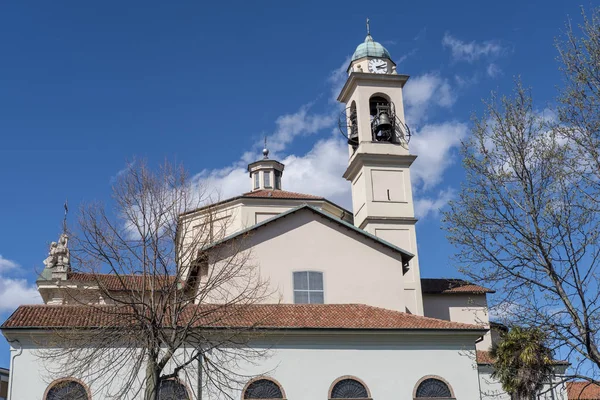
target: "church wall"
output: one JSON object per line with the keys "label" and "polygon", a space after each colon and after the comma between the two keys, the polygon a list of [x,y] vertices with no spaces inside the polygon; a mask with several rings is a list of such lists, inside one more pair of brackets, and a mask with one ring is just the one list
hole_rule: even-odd
{"label": "church wall", "polygon": [[[68,376],[66,372],[57,371],[58,362],[47,358],[48,353],[41,352],[37,347],[36,343],[40,343],[44,338],[37,333],[34,338],[23,335],[23,339],[19,339],[20,344],[12,344],[11,349],[11,359],[14,355],[13,369],[14,373],[9,391],[12,395],[11,400],[42,400],[46,389],[56,380],[66,378],[74,378],[84,383],[90,391],[92,400],[115,399],[108,394],[113,393],[119,388],[123,387],[127,375],[124,371],[129,371],[128,368],[133,367],[133,361],[123,364],[128,367],[120,369],[116,376],[105,374],[107,380],[98,380],[93,383],[92,378],[85,375]],[[187,374],[180,374],[180,380],[188,389],[194,397],[197,392],[197,369],[193,365]],[[131,386],[134,390],[141,389],[145,371],[143,366],[137,377],[139,387]],[[91,372],[100,366],[96,365],[89,368]],[[138,395],[129,399],[140,399],[144,396]],[[176,357],[181,357],[182,349],[176,353]],[[116,358],[111,356],[106,360],[113,360]],[[166,368],[173,369],[172,363]]]}
{"label": "church wall", "polygon": [[[486,295],[466,294],[423,294],[423,301],[425,316],[440,319],[458,322],[481,325],[489,329],[489,319]],[[480,350],[488,351],[491,345],[491,333],[487,332],[481,342],[477,343],[477,349]]]}
{"label": "church wall", "polygon": [[[405,302],[402,294],[404,287],[400,254],[309,211],[305,210],[293,215],[276,221],[251,233],[245,240],[244,244],[251,258],[248,262],[259,266],[261,276],[269,279],[270,289],[273,294],[268,301],[273,302],[293,303],[293,271],[318,271],[323,273],[325,303],[334,304],[360,303],[394,310],[405,311]],[[213,266],[218,267],[217,261]]]}
{"label": "church wall", "polygon": [[[255,349],[268,351],[261,360],[254,359],[250,362],[240,361],[237,371],[250,377],[267,374],[281,384],[288,399],[303,400],[326,399],[331,385],[338,378],[349,375],[359,379],[367,386],[374,400],[393,399],[411,399],[416,384],[423,377],[432,375],[439,376],[449,383],[457,399],[479,399],[479,389],[477,371],[473,363],[473,336],[405,333],[352,334],[348,333],[333,334],[325,332],[307,334],[287,333],[266,338],[252,344]],[[33,348],[27,346],[20,355],[15,358],[15,375],[13,385],[13,399],[41,399],[48,384],[60,376],[48,376]],[[92,400],[103,400],[108,398],[100,385],[91,384]],[[189,389],[195,390],[194,376],[190,376],[186,382]],[[241,398],[240,391],[231,390],[232,398]],[[117,386],[123,383],[115,380],[112,385]],[[86,378],[81,375],[81,380],[86,384]]]}
{"label": "church wall", "polygon": [[[430,335],[409,335],[383,334],[363,336],[349,334],[333,336],[322,333],[321,335],[303,338],[289,334],[277,340],[275,346],[270,348],[270,356],[258,366],[244,365],[245,371],[252,375],[259,375],[269,370],[268,375],[280,383],[288,399],[301,400],[328,399],[328,392],[333,382],[340,377],[347,376],[358,378],[367,386],[373,399],[378,400],[392,399],[407,400],[412,399],[415,386],[422,377],[434,375],[441,377],[450,384],[457,399],[479,399],[479,392],[477,371],[475,367],[472,342],[473,336],[467,338]],[[232,398],[241,398],[241,392],[232,392]]]}

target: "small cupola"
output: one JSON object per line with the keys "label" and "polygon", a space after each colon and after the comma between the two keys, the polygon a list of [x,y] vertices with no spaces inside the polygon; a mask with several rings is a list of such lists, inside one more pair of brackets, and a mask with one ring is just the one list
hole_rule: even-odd
{"label": "small cupola", "polygon": [[269,159],[269,151],[267,148],[265,139],[265,147],[263,150],[263,159],[249,164],[247,168],[251,179],[252,191],[263,190],[282,190],[282,177],[285,165],[275,160]]}

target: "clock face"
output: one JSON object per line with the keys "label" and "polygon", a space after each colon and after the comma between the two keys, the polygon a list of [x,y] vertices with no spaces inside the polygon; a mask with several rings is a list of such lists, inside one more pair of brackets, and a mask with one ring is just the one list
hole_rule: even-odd
{"label": "clock face", "polygon": [[372,73],[383,74],[387,73],[387,62],[381,59],[371,59],[368,64],[369,70]]}

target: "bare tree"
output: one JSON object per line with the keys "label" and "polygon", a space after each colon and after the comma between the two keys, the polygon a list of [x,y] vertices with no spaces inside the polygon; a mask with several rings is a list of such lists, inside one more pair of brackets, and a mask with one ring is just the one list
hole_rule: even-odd
{"label": "bare tree", "polygon": [[[243,362],[253,362],[265,356],[264,352],[252,349],[247,343],[256,336],[252,324],[241,328],[232,322],[247,311],[248,307],[269,297],[268,282],[262,279],[242,241],[228,242],[207,252],[202,250],[224,237],[227,226],[219,212],[217,207],[211,206],[209,192],[197,182],[191,183],[184,169],[166,163],[155,173],[145,163],[135,162],[117,178],[113,186],[114,210],[97,203],[81,207],[77,230],[72,235],[74,270],[70,275],[72,281],[85,281],[86,287],[71,287],[66,280],[62,290],[67,293],[66,302],[75,305],[72,312],[80,314],[81,329],[64,329],[53,332],[51,346],[44,346],[40,353],[48,362],[50,374],[81,376],[112,398],[125,399],[142,397],[146,400],[187,398],[177,382],[196,389],[201,376],[204,391],[229,397],[230,389],[239,388],[247,379],[237,367]],[[204,205],[204,209],[193,218],[181,217],[184,213]],[[200,396],[197,390],[192,390],[189,396]]]}
{"label": "bare tree", "polygon": [[599,333],[600,326],[599,245],[600,222],[599,203],[600,197],[599,118],[600,92],[600,9],[596,9],[590,18],[585,18],[581,38],[569,27],[565,42],[558,42],[566,79],[560,110],[554,111],[536,111],[530,93],[518,83],[513,96],[499,99],[494,95],[487,105],[487,112],[480,118],[474,118],[473,134],[462,146],[466,179],[459,196],[444,214],[445,227],[449,240],[458,247],[457,260],[461,270],[473,280],[499,289],[495,300],[505,318],[521,325],[545,329],[556,356],[570,360],[573,365],[571,376],[597,382],[600,365]]}

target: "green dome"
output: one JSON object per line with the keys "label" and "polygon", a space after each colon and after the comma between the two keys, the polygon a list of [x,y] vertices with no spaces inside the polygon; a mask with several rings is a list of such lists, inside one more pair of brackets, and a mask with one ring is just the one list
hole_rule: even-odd
{"label": "green dome", "polygon": [[364,42],[359,45],[356,49],[352,57],[351,62],[361,58],[366,57],[371,57],[386,58],[391,60],[391,56],[389,52],[379,43],[374,41],[370,34],[368,34]]}

